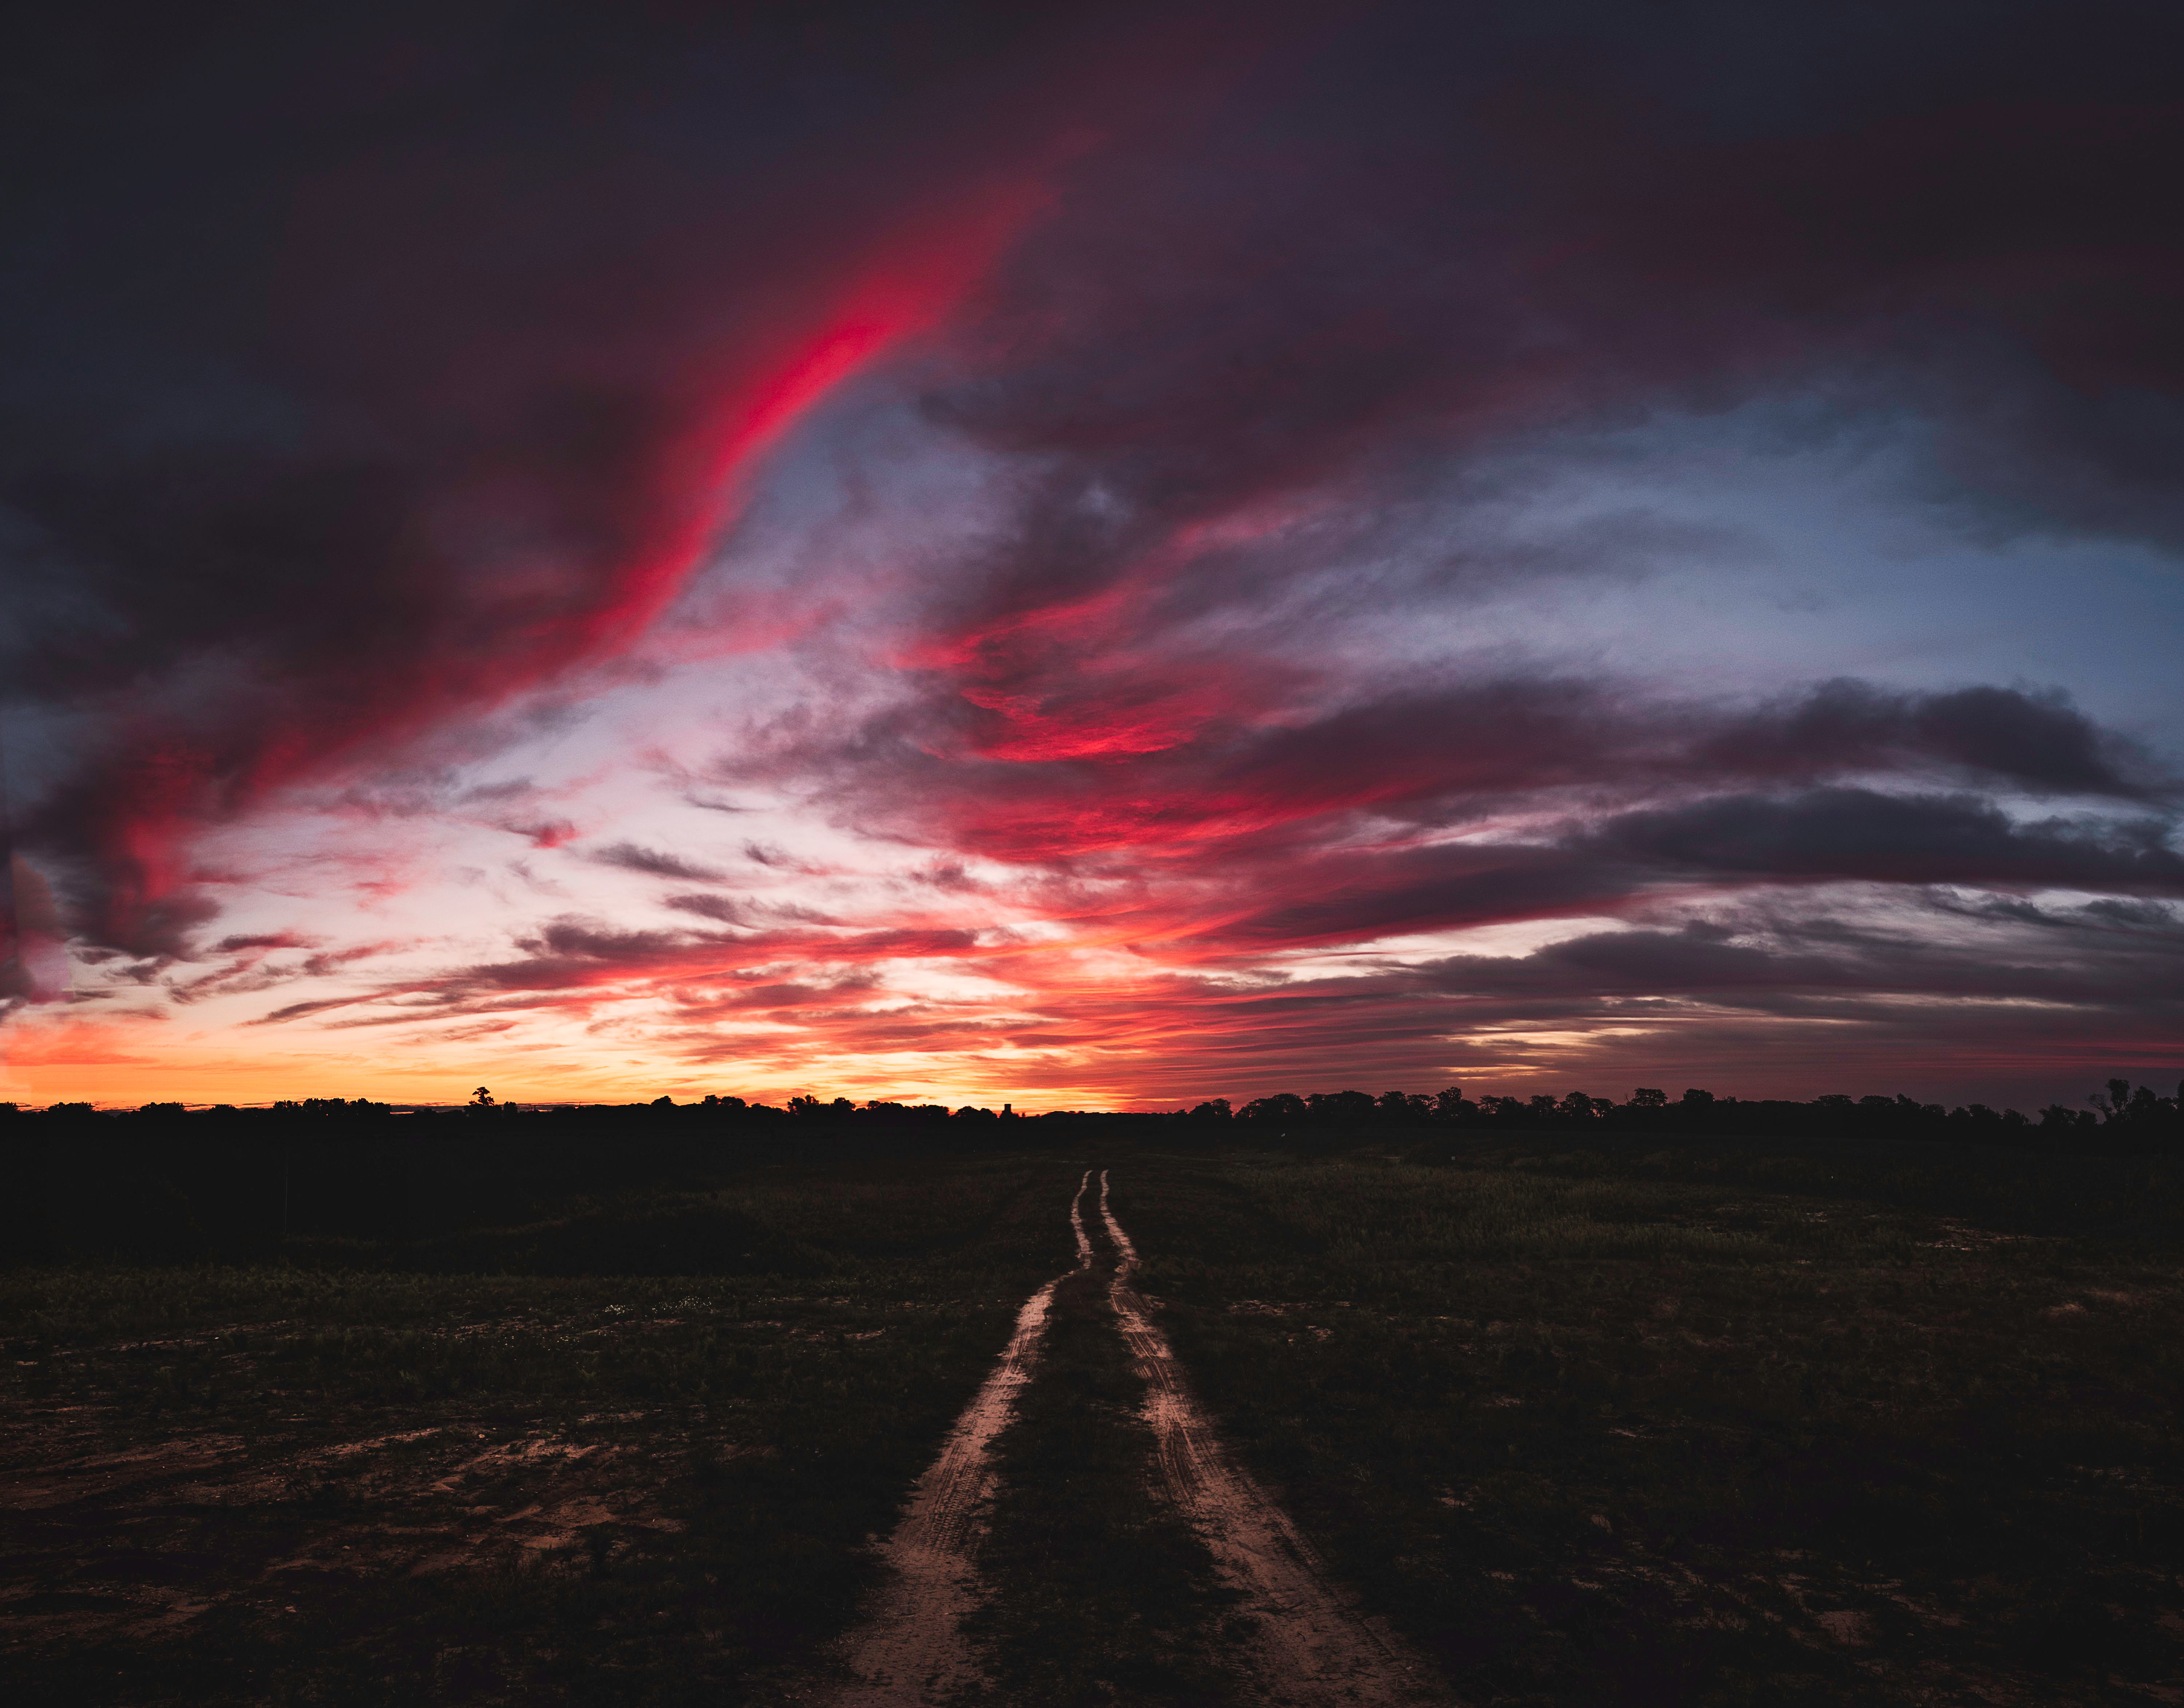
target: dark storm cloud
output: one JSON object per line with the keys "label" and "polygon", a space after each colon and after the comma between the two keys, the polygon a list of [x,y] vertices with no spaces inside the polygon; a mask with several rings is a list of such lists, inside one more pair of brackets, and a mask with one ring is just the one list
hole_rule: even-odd
{"label": "dark storm cloud", "polygon": [[2095,724],[2061,695],[1984,686],[1939,694],[1886,692],[1856,681],[1840,679],[1740,719],[1698,744],[1691,756],[1700,767],[1713,766],[1725,773],[1786,778],[1931,766],[1987,777],[2031,793],[2147,798],[2176,787],[2141,746]]}
{"label": "dark storm cloud", "polygon": [[1858,879],[1892,883],[2031,885],[2168,895],[2184,894],[2184,857],[2167,844],[2171,825],[2162,820],[2049,819],[2017,823],[1991,803],[1970,796],[1898,796],[1866,789],[1816,790],[1791,798],[1727,795],[1671,809],[1635,812],[1609,819],[1586,840],[1590,849],[1670,870],[1770,879]]}
{"label": "dark storm cloud", "polygon": [[1217,939],[1234,949],[1301,947],[1562,915],[1606,912],[1625,901],[1638,885],[1632,875],[1619,868],[1524,850],[1457,848],[1410,851],[1376,859],[1338,857],[1287,869],[1268,902],[1217,928]]}
{"label": "dark storm cloud", "polygon": [[987,610],[1013,611],[1097,585],[1159,537],[1222,508],[1340,480],[1405,481],[1424,434],[1437,454],[1526,427],[1630,416],[1657,404],[1717,409],[1774,388],[1834,385],[1864,401],[1939,412],[1959,477],[1997,504],[2049,509],[2057,525],[2162,535],[2177,522],[2184,349],[2168,304],[2184,275],[2184,241],[2148,219],[2177,163],[2184,121],[2154,64],[2184,44],[2176,16],[2147,6],[1895,8],[1885,29],[1841,7],[1770,7],[1763,20],[1709,6],[1618,8],[1379,8],[1295,58],[1278,53],[1213,107],[1086,159],[1069,181],[1071,215],[1022,250],[987,315],[987,371],[933,394],[935,415],[994,444],[1050,459],[1049,496],[995,567]]}
{"label": "dark storm cloud", "polygon": [[1622,913],[1666,894],[1766,885],[1833,884],[2071,890],[2152,896],[2184,896],[2184,859],[2170,843],[2174,825],[2160,818],[2051,818],[2020,823],[1979,796],[1897,795],[1858,788],[1819,788],[1791,795],[1717,795],[1673,807],[1619,812],[1546,846],[1474,840],[1424,847],[1299,849],[1263,863],[1237,887],[1257,901],[1232,909],[1200,940],[1237,949],[1314,946],[1559,916]]}
{"label": "dark storm cloud", "polygon": [[1401,695],[1343,708],[1320,721],[1258,734],[1215,771],[1221,781],[1248,779],[1269,794],[1306,800],[1321,795],[1408,807],[1621,779],[1637,784],[1743,778],[1786,781],[1869,772],[1948,773],[2034,793],[2143,800],[2175,786],[2133,743],[2092,723],[2061,695],[1986,687],[1937,694],[1887,692],[1858,682],[1839,679],[1751,712],[1680,706],[1604,681],[1523,678]]}
{"label": "dark storm cloud", "polygon": [[1457,956],[1419,969],[1429,987],[1453,995],[1552,997],[1682,996],[1773,1009],[1811,998],[1972,997],[2123,1007],[2184,1002],[2184,968],[2160,933],[2085,941],[2060,953],[2053,941],[2013,936],[2004,949],[1923,942],[1820,917],[1755,921],[1749,934],[1703,923],[1674,930],[1645,929],[1592,933],[1559,941],[1521,957]]}

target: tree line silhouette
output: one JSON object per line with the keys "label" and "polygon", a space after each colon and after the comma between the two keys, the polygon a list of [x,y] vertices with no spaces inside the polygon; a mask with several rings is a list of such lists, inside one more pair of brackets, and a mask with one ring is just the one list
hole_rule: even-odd
{"label": "tree line silhouette", "polygon": [[1396,1091],[1276,1093],[1236,1106],[1220,1097],[1169,1113],[1067,1111],[1021,1116],[1007,1103],[1001,1108],[799,1095],[777,1106],[718,1093],[678,1103],[668,1095],[630,1104],[527,1104],[499,1100],[481,1086],[460,1106],[400,1106],[363,1098],[317,1097],[245,1106],[219,1104],[192,1110],[179,1102],[150,1102],[133,1110],[98,1110],[87,1102],[59,1102],[36,1111],[0,1102],[0,1124],[8,1119],[187,1120],[195,1125],[379,1120],[399,1114],[410,1120],[620,1119],[757,1128],[776,1125],[975,1129],[1029,1137],[1029,1125],[1122,1121],[1269,1136],[1293,1130],[1443,1129],[1730,1132],[1747,1136],[1884,1135],[2131,1150],[2184,1147],[2184,1082],[2174,1096],[2114,1077],[2077,1108],[2053,1102],[2031,1115],[1976,1102],[1953,1108],[1902,1095],[1826,1095],[1809,1100],[1743,1099],[1690,1087],[1673,1100],[1664,1089],[1638,1087],[1624,1102],[1585,1093],[1467,1096],[1459,1086],[1428,1095]]}
{"label": "tree line silhouette", "polygon": [[2184,1082],[2173,1097],[2115,1077],[2086,1098],[2086,1108],[2051,1103],[2034,1116],[1975,1102],[1953,1108],[1904,1096],[1825,1095],[1807,1102],[1719,1097],[1702,1088],[1687,1088],[1674,1101],[1663,1088],[1637,1088],[1624,1102],[1574,1091],[1563,1095],[1467,1097],[1455,1086],[1430,1097],[1391,1091],[1377,1097],[1361,1091],[1276,1095],[1255,1100],[1232,1112],[1226,1100],[1214,1099],[1188,1112],[1190,1119],[1268,1129],[1333,1125],[1622,1131],[1679,1130],[1751,1136],[1880,1135],[2137,1149],[2184,1147]]}
{"label": "tree line silhouette", "polygon": [[896,1159],[933,1154],[1108,1141],[1212,1147],[1234,1144],[1317,1154],[1361,1142],[1385,1145],[1422,1162],[1457,1160],[1467,1134],[1483,1144],[1548,1134],[1586,1155],[1588,1144],[1636,1155],[1657,1136],[1680,1144],[1808,1146],[1876,1154],[1928,1148],[1945,1173],[1966,1175],[1966,1142],[2089,1179],[2097,1164],[2184,1157],[2180,1099],[2115,1078],[2079,1108],[2052,1104],[2034,1118],[1975,1103],[1949,1108],[1900,1096],[1757,1101],[1643,1087],[1621,1102],[1576,1091],[1556,1097],[1343,1091],[1261,1097],[1236,1108],[1220,1097],[1165,1113],[1015,1110],[798,1096],[778,1106],[716,1094],[694,1100],[539,1107],[501,1101],[480,1086],[465,1103],[405,1110],[373,1099],[326,1097],[192,1109],[172,1101],[106,1113],[79,1102],[31,1111],[0,1104],[0,1262],[269,1260],[553,1272],[681,1273],[680,1265],[758,1261],[758,1236],[604,1207],[702,1186],[724,1167]]}

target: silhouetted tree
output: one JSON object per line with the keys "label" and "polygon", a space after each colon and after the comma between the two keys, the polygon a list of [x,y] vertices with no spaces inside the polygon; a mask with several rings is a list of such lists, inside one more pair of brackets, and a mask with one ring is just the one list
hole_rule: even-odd
{"label": "silhouetted tree", "polygon": [[2087,1101],[2098,1111],[2103,1122],[2111,1123],[2126,1119],[2129,1107],[2131,1086],[2128,1079],[2113,1078],[2106,1082],[2107,1094],[2104,1097],[2099,1091],[2088,1095]]}

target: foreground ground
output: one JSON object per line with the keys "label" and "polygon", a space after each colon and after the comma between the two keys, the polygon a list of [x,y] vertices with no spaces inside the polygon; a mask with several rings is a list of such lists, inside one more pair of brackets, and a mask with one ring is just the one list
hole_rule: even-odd
{"label": "foreground ground", "polygon": [[[0,1420],[0,1627],[14,1701],[75,1703],[770,1702],[822,1699],[838,1677],[829,1649],[879,1587],[878,1538],[986,1371],[1027,1295],[1078,1262],[1067,1210],[1085,1168],[1106,1164],[1157,1320],[1239,1460],[1278,1495],[1359,1606],[1431,1661],[1452,1698],[1477,1704],[2182,1702],[2184,1281],[2174,1237],[2176,1164],[2131,1163],[2092,1196],[2064,1164],[1719,1144],[1580,1152],[1534,1140],[1324,1158],[1105,1153],[737,1170],[618,1208],[593,1267],[627,1266],[655,1229],[694,1275],[452,1275],[358,1268],[21,1271],[0,1278],[6,1408]],[[1266,1693],[1247,1666],[1256,1615],[1148,1476],[1143,1390],[1098,1284],[1060,1292],[1037,1372],[992,1450],[998,1475],[980,1553],[989,1594],[967,1623],[990,1705],[1250,1702]],[[555,1269],[579,1269],[596,1206],[558,1225]]]}
{"label": "foreground ground", "polygon": [[[2125,1248],[2088,1229],[2037,1234],[1970,1225],[1947,1213],[1946,1180],[1847,1158],[1792,1161],[1722,1147],[1640,1153],[1474,1154],[1440,1171],[1351,1160],[1269,1168],[1175,1165],[1117,1197],[1150,1254],[1145,1287],[1162,1298],[1178,1348],[1246,1459],[1287,1493],[1297,1518],[1368,1600],[1434,1653],[1468,1700],[1535,1703],[1990,1703],[2184,1701],[2183,1297],[2174,1248]],[[2062,1227],[2055,1192],[2019,1222]],[[1996,1193],[1957,1192],[1992,1213]],[[2141,1190],[2174,1192],[2159,1170]]]}

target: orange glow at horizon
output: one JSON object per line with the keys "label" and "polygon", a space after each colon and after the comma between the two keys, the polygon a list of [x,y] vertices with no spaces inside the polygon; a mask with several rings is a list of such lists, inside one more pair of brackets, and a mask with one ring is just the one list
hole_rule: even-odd
{"label": "orange glow at horizon", "polygon": [[782,1106],[793,1096],[999,1107],[1007,1102],[1025,1114],[1055,1108],[1133,1107],[1139,1102],[1099,1078],[1080,1085],[1045,1075],[1026,1086],[1000,1070],[943,1080],[906,1074],[884,1058],[829,1059],[827,1072],[807,1074],[680,1068],[668,1060],[646,1063],[560,1059],[544,1068],[494,1053],[443,1047],[421,1063],[415,1052],[237,1053],[221,1040],[193,1046],[148,1035],[148,1027],[73,1024],[60,1028],[14,1027],[0,1044],[0,1100],[33,1108],[79,1101],[107,1109],[132,1109],[153,1102],[246,1106],[330,1096],[403,1104],[462,1104],[476,1085],[489,1084],[499,1102],[521,1104],[647,1102],[663,1093],[684,1102],[717,1094]]}

